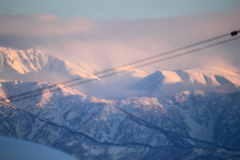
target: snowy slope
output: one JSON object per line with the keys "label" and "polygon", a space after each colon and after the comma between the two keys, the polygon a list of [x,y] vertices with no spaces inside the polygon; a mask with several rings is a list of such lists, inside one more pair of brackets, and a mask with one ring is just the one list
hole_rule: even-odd
{"label": "snowy slope", "polygon": [[170,71],[160,70],[144,78],[134,85],[130,86],[130,90],[131,89],[139,91],[143,91],[168,94],[171,93],[178,93],[182,91],[189,90],[213,91],[221,91],[228,92],[235,91],[240,89],[240,75],[236,73],[230,71],[224,70],[211,70],[201,69],[193,68],[195,69],[182,70]]}
{"label": "snowy slope", "polygon": [[[30,49],[26,50],[16,50],[9,48],[0,47],[0,81],[11,81],[15,80],[39,82],[44,81],[57,82],[61,82],[59,83],[70,81],[77,78],[84,78],[97,79],[100,81],[94,81],[89,84],[83,84],[80,86],[75,86],[76,89],[89,95],[98,96],[102,98],[106,98],[117,99],[117,97],[125,98],[131,96],[136,95],[133,91],[129,91],[126,87],[134,83],[147,75],[147,73],[139,69],[136,69],[126,73],[122,74],[118,74],[107,78],[100,79],[97,77],[103,77],[116,71],[112,70],[106,73],[94,75],[93,74],[97,73],[101,73],[101,71],[96,64],[91,64],[87,62],[81,62],[81,60],[78,60],[79,64],[73,63],[69,63],[47,54],[44,54],[39,50]],[[73,83],[80,83],[85,80],[76,81]]]}
{"label": "snowy slope", "polygon": [[38,50],[31,49],[25,50],[16,50],[9,48],[0,47],[0,79],[12,80],[19,79],[21,80],[36,81],[46,80],[51,81],[61,81],[57,78],[65,78],[82,77],[97,78],[91,74],[91,73],[80,67],[61,60],[55,57],[42,53]]}
{"label": "snowy slope", "polygon": [[[60,84],[41,82],[25,82],[15,81],[11,82],[1,82],[0,96],[7,99],[12,102],[10,105],[19,109],[11,109],[1,104],[0,111],[0,134],[6,135],[33,141],[38,143],[45,144],[64,151],[80,159],[126,159],[126,157],[133,159],[139,159],[154,156],[155,160],[161,157],[167,157],[170,159],[175,159],[181,157],[193,157],[199,154],[209,160],[208,153],[214,154],[214,159],[218,158],[222,155],[228,156],[237,155],[236,152],[231,152],[232,149],[240,149],[240,138],[238,133],[240,124],[239,114],[240,106],[240,92],[230,93],[205,93],[200,91],[184,92],[175,95],[167,96],[161,96],[157,98],[141,97],[135,97],[122,100],[109,100],[92,97],[88,97],[84,94]],[[11,96],[15,96],[28,91],[32,91],[42,88],[37,97],[28,97],[12,99]],[[59,90],[49,93],[49,86],[55,85]],[[35,116],[39,116],[47,120],[36,119]],[[171,152],[177,153],[172,156]]]}
{"label": "snowy slope", "polygon": [[[239,152],[232,151],[240,148],[240,90],[240,75],[233,72],[224,70],[193,69],[172,71],[160,70],[148,76],[146,72],[139,69],[104,80],[96,81],[85,86],[90,95],[97,92],[102,96],[106,93],[112,95],[119,92],[129,98],[122,99],[116,94],[116,100],[111,100],[89,96],[59,83],[45,82],[39,82],[43,80],[54,80],[65,76],[69,78],[89,76],[97,78],[81,67],[73,65],[54,57],[32,50],[15,50],[1,47],[0,52],[0,100],[10,105],[0,105],[0,134],[28,140],[56,148],[68,153],[78,159],[187,159],[215,159],[239,156]],[[137,92],[145,90],[147,97],[131,97],[129,91],[123,92],[123,88],[130,85],[131,89]],[[37,82],[7,81],[13,79],[22,79],[31,81],[35,78]],[[16,97],[27,92],[32,94]]]}

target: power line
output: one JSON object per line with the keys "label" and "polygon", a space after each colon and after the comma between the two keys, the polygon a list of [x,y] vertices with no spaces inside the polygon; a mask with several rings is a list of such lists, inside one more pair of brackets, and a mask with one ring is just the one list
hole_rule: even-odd
{"label": "power line", "polygon": [[[103,78],[109,77],[115,75],[129,71],[142,67],[153,64],[164,61],[178,57],[195,52],[206,49],[212,47],[222,44],[239,39],[240,39],[240,37],[235,37],[237,38],[234,38],[222,41],[212,44],[198,48],[189,51],[183,52],[183,53],[168,57],[158,60],[152,61],[147,63],[141,64],[137,66],[123,70],[122,70],[115,72],[107,74],[108,75],[99,76],[100,79]],[[55,88],[51,87],[53,88],[47,88],[50,89],[43,93],[40,93],[24,97],[12,101],[10,102],[15,102],[30,98],[35,97],[46,94],[62,89],[60,88]],[[72,84],[67,86],[63,86],[63,88],[71,87],[82,84],[97,80],[98,79],[85,79],[85,81]],[[3,101],[7,100],[7,98],[5,98],[0,101],[0,102]],[[13,96],[12,99],[17,98]],[[56,86],[58,85],[53,85]]]}
{"label": "power line", "polygon": [[[139,65],[138,66],[116,72],[101,76],[98,78],[104,78],[115,75],[121,73],[122,73],[133,70],[137,68],[138,68],[152,64],[160,62],[174,58],[187,54],[198,51],[215,46],[220,44],[227,43],[227,42],[235,40],[240,38],[240,37],[239,37],[231,39],[227,40],[226,40],[213,44],[203,47],[199,48],[189,51],[176,55],[162,59],[147,63]],[[38,91],[41,91],[45,89],[49,89],[49,91],[47,91],[44,93],[39,93],[35,95],[32,95],[18,99],[10,102],[14,102],[29,98],[37,96],[44,94],[45,94],[56,91],[62,89],[60,88],[53,88],[59,86],[57,85],[51,85],[53,86],[49,87],[38,89]],[[74,86],[86,83],[97,80],[98,79],[85,79],[85,81],[81,82],[80,82],[66,86],[63,86],[63,88],[71,87]],[[26,95],[31,93],[35,93],[33,92],[27,92],[23,94]],[[18,97],[20,96],[12,96],[11,99],[13,99]],[[4,101],[7,99],[5,98],[0,100],[2,101]]]}
{"label": "power line", "polygon": [[[163,59],[157,60],[143,64],[139,65],[135,67],[129,68],[131,69],[127,69],[120,71],[116,72],[106,75],[105,75],[99,78],[104,78],[114,75],[121,73],[122,73],[136,69],[142,67],[156,63],[164,61],[178,57],[188,54],[202,50],[218,45],[229,42],[235,40],[239,39],[240,37],[235,38],[226,40],[216,43],[210,45],[195,49],[185,52],[184,52],[180,54],[169,57]],[[84,82],[77,83],[67,86],[70,87],[77,85],[86,83],[91,81],[98,80],[96,79],[90,79]]]}
{"label": "power line", "polygon": [[[119,71],[105,75],[104,75],[99,78],[105,78],[110,76],[115,75],[129,71],[142,67],[156,63],[164,61],[182,56],[188,54],[202,50],[212,47],[222,44],[239,39],[240,37],[235,38],[226,40],[220,42],[205,46],[199,48],[184,52],[180,54],[168,57],[158,60],[152,61],[147,63],[141,64],[131,68]],[[89,139],[94,141],[94,142],[103,144],[106,143],[110,145],[122,146],[123,145],[132,145],[131,143],[123,144],[119,144],[108,142],[104,142],[98,141],[87,135],[83,133],[75,131],[76,130],[71,129],[66,126],[60,125],[54,122],[52,122],[44,118],[31,113],[22,109],[19,109],[9,105],[10,103],[9,104],[3,103],[3,99],[1,99],[0,102],[1,103],[8,106],[9,108],[14,109],[21,111],[25,114],[41,121],[47,124],[53,125],[57,127],[60,127],[67,130],[68,132],[76,134],[80,134]],[[141,60],[130,63],[128,64],[130,65],[139,63],[148,60],[159,57],[159,56],[156,55],[145,59],[146,60]],[[95,80],[97,79],[87,79],[86,81],[77,83],[67,86],[63,86],[64,88],[66,87],[70,87],[81,84],[90,82]],[[114,70],[125,67],[129,65],[121,65],[123,66],[114,67],[116,68],[106,70],[102,72],[96,73],[98,74],[102,73],[106,73],[110,71],[116,71]],[[38,96],[43,94],[37,94],[39,95],[33,95],[28,97],[24,97],[15,101],[11,101],[16,102],[25,99]],[[60,88],[53,88],[53,89],[45,93],[44,94],[45,94],[56,91],[62,89]],[[143,144],[137,143],[138,145],[142,145],[151,148],[160,148],[158,147],[153,147],[147,144]],[[228,157],[226,158],[222,158],[225,159],[236,158],[240,156],[238,155],[234,156]],[[52,89],[48,87],[43,89],[44,88],[39,89],[38,91],[41,91],[45,89]],[[167,52],[163,54],[165,55],[174,52]],[[72,80],[66,83],[77,81],[78,80]],[[24,93],[26,94],[24,95],[29,94],[34,92],[27,92],[29,93]],[[19,96],[19,95],[15,97],[13,95],[12,98],[20,97]],[[77,79],[81,81],[82,78]],[[56,85],[52,85],[52,86],[57,87]],[[33,91],[36,92],[38,92],[37,91]]]}
{"label": "power line", "polygon": [[[94,75],[96,75],[104,73],[115,70],[121,68],[135,64],[145,61],[155,58],[159,57],[173,53],[177,52],[181,50],[187,49],[195,46],[209,42],[215,40],[222,38],[223,38],[230,35],[232,32],[230,34],[226,34],[222,35],[212,38],[202,41],[195,43],[179,48],[169,51],[162,53],[152,56],[142,59],[135,61],[133,61],[133,62],[118,66],[113,68],[107,69],[103,71],[95,73]],[[81,79],[82,78],[77,78],[75,79],[61,83],[64,84],[76,81]]]}
{"label": "power line", "polygon": [[[159,54],[142,59],[135,61],[122,65],[112,68],[104,70],[100,72],[95,73],[92,75],[96,76],[100,74],[101,74],[116,70],[117,69],[123,68],[127,66],[128,66],[142,62],[166,55],[170,54],[186,49],[202,44],[212,41],[229,36],[233,36],[233,33],[235,33],[234,35],[240,31],[233,31],[233,32],[226,34],[225,34],[218,36],[202,41],[188,45],[169,51]],[[11,99],[19,97],[33,93],[56,87],[55,83],[54,85],[52,85],[38,89],[31,91],[19,94],[14,96],[8,97],[8,99]],[[84,77],[78,78],[63,82],[60,84],[65,84],[77,81],[84,79],[90,78],[92,76],[87,76],[89,77]],[[0,99],[0,102],[4,100],[5,99]]]}

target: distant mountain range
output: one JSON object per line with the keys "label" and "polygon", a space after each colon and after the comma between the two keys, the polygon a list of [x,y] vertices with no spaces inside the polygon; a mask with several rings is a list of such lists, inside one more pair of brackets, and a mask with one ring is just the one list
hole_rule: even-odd
{"label": "distant mountain range", "polygon": [[[122,92],[125,87],[123,94],[128,98],[121,98],[112,100],[90,96],[59,83],[51,82],[40,82],[45,79],[53,81],[57,74],[60,78],[64,76],[69,78],[89,76],[94,79],[100,79],[81,67],[72,65],[57,58],[31,49],[24,51],[1,47],[0,52],[0,101],[0,134],[5,136],[14,137],[47,145],[65,152],[79,159],[114,159],[119,160],[124,159],[155,160],[200,160],[208,160],[236,158],[240,158],[240,81],[239,74],[230,71],[222,70],[192,69],[172,71],[160,70],[146,76],[146,72],[140,70],[135,70],[122,76],[113,77],[107,80],[102,79],[93,84],[88,84],[93,88],[87,93],[93,93],[97,91],[101,94],[109,92],[107,86],[119,85],[111,92]],[[135,96],[128,96],[126,92],[134,92]],[[104,84],[101,89],[96,85]]]}
{"label": "distant mountain range", "polygon": [[172,71],[164,70],[160,70],[144,78],[138,82],[129,87],[131,89],[141,91],[146,91],[148,96],[151,95],[156,96],[160,94],[178,93],[182,91],[189,90],[199,90],[207,92],[217,91],[228,92],[238,91],[240,88],[240,74],[225,70],[212,70],[193,68],[194,69],[180,70]]}
{"label": "distant mountain range", "polygon": [[0,79],[13,80],[39,81],[45,80],[46,81],[61,81],[64,79],[69,79],[78,77],[82,77],[97,78],[93,74],[86,70],[80,67],[59,59],[50,55],[41,53],[39,50],[30,49],[26,50],[16,50],[9,48],[0,47]]}
{"label": "distant mountain range", "polygon": [[[17,50],[9,48],[0,47],[0,81],[6,81],[19,80],[31,82],[49,81],[50,82],[66,82],[70,81],[74,79],[92,79],[101,80],[97,77],[105,74],[93,75],[96,73],[100,73],[101,71],[98,67],[91,64],[84,63],[79,65],[65,61],[47,54],[44,54],[39,50],[30,49],[26,50]],[[138,69],[132,71],[123,75],[119,75],[105,79],[104,80],[91,82],[91,84],[84,84],[80,86],[75,86],[81,91],[83,91],[90,95],[100,96],[105,95],[104,98],[111,97],[116,97],[120,95],[113,93],[115,91],[124,90],[124,87],[134,82],[147,75],[147,73]],[[114,73],[116,71],[112,70],[110,73]],[[107,93],[111,90],[111,94]],[[80,82],[79,80],[74,82]],[[92,71],[95,71],[93,74]],[[99,91],[104,92],[100,93]],[[69,85],[69,83],[65,85]]]}

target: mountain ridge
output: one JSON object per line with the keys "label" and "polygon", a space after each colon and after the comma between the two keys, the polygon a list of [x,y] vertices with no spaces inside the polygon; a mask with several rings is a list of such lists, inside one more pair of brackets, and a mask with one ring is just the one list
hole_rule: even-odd
{"label": "mountain ridge", "polygon": [[[0,91],[0,134],[31,141],[57,148],[79,159],[150,159],[191,159],[218,159],[224,157],[238,157],[240,153],[240,127],[240,87],[239,74],[225,70],[211,70],[195,68],[183,70],[159,70],[147,76],[145,72],[140,69],[103,81],[97,81],[98,83],[89,83],[91,92],[88,96],[78,90],[71,88],[60,83],[41,81],[38,77],[56,73],[60,76],[76,77],[82,77],[89,75],[96,79],[98,78],[82,68],[77,67],[59,59],[32,49],[23,51],[0,48],[0,70],[1,74]],[[125,93],[135,90],[136,94],[125,94],[125,98],[112,99],[94,97],[91,93],[98,91],[102,95],[115,87],[113,92],[121,92],[120,87],[128,87]],[[36,75],[36,82],[18,81],[19,75],[26,76]],[[7,81],[3,74],[15,74],[15,77],[10,75]],[[96,86],[103,83],[102,90]],[[4,70],[3,66],[7,66],[9,70]]]}
{"label": "mountain ridge", "polygon": [[[187,90],[197,90],[210,92],[214,91],[231,92],[238,91],[240,88],[240,75],[236,73],[230,71],[224,70],[214,70],[194,68],[192,69],[168,71],[170,70],[159,70],[153,73],[146,77],[129,87],[130,89],[138,91],[154,92],[153,96],[159,94],[163,91],[163,94],[174,93],[178,93]],[[150,93],[145,95],[151,95]]]}
{"label": "mountain ridge", "polygon": [[[38,79],[44,80],[43,79],[50,81],[56,80],[61,77],[70,79],[75,77],[85,78],[83,77],[94,78],[98,78],[92,74],[84,69],[67,62],[60,60],[60,59],[47,54],[43,54],[40,50],[33,49],[21,50],[16,50],[9,48],[0,47],[0,69],[1,75],[0,79],[9,80],[26,80],[30,79],[32,81],[38,81]],[[34,77],[38,77],[35,80]],[[57,78],[54,78],[55,75]]]}
{"label": "mountain ridge", "polygon": [[[135,97],[122,100],[109,100],[93,97],[88,97],[84,94],[70,88],[63,87],[62,89],[42,95],[22,100],[11,104],[14,107],[18,108],[20,112],[11,111],[3,105],[0,107],[1,121],[0,133],[4,135],[12,136],[33,141],[54,147],[69,153],[80,159],[97,159],[103,155],[112,159],[119,159],[115,157],[133,157],[134,153],[138,158],[143,157],[155,149],[166,149],[170,147],[175,151],[183,147],[187,151],[192,154],[195,153],[193,149],[212,150],[216,151],[222,148],[224,154],[236,155],[238,152],[230,150],[240,149],[239,142],[240,138],[237,134],[240,122],[238,116],[240,92],[228,93],[216,93],[218,92],[207,93],[196,91],[183,92],[176,95],[156,97]],[[17,81],[13,82],[1,82],[1,97],[13,96],[27,90],[32,90],[47,85],[53,85],[53,83],[39,82],[24,82]],[[38,120],[30,118],[32,114],[38,116],[42,117],[48,121],[56,123],[59,126],[50,126]],[[121,150],[109,153],[107,151],[120,146]],[[191,127],[196,124],[202,128],[199,131]],[[28,118],[22,114],[28,112]],[[213,131],[208,136],[208,129]],[[60,126],[66,126],[72,130],[64,128]],[[80,137],[88,136],[87,140]],[[190,126],[189,121],[195,122]],[[121,144],[129,144],[125,146],[121,146]],[[178,156],[184,156],[178,152]],[[213,120],[215,125],[211,126]],[[135,147],[140,148],[134,151]],[[224,128],[228,128],[227,133]],[[231,139],[227,138],[231,134]],[[10,116],[13,120],[9,121]],[[129,149],[130,153],[125,151]],[[158,153],[155,153],[156,159]],[[215,158],[219,157],[218,153]]]}

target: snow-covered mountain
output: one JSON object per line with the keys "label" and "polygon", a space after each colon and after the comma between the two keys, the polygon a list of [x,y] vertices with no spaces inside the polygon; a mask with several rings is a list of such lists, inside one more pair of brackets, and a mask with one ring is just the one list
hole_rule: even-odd
{"label": "snow-covered mountain", "polygon": [[196,69],[180,70],[172,71],[164,70],[160,70],[144,78],[135,84],[134,84],[129,88],[138,91],[145,91],[154,95],[159,94],[179,93],[179,92],[187,90],[194,90],[209,91],[207,92],[214,91],[220,91],[229,92],[236,91],[240,89],[240,74],[225,70],[214,70],[200,69],[194,68]]}
{"label": "snow-covered mountain", "polygon": [[[47,83],[13,81],[15,82],[1,82],[0,95],[9,104],[0,106],[0,134],[32,141],[59,149],[72,155],[78,159],[172,159],[216,159],[240,156],[240,134],[238,134],[240,129],[240,92],[226,93],[222,93],[216,92],[206,93],[199,91],[187,91],[169,96],[160,96],[156,98],[142,97],[135,97],[122,100],[109,100],[93,97],[89,97],[77,91],[59,84]],[[20,97],[14,98],[12,97],[23,93],[36,90],[41,89],[34,93]],[[50,92],[48,86],[56,85],[56,92]],[[33,94],[39,95],[37,97],[31,96]]]}
{"label": "snow-covered mountain", "polygon": [[[79,159],[144,159],[170,159],[216,159],[233,157],[239,157],[240,153],[240,75],[231,71],[221,70],[193,69],[172,71],[160,70],[150,75],[139,69],[104,79],[104,73],[96,77],[83,67],[69,63],[36,50],[31,49],[23,51],[0,47],[0,135],[14,137],[47,145],[63,151]],[[77,77],[99,79],[93,83],[88,83],[84,86],[80,85],[78,89],[90,95],[98,95],[102,97],[116,97],[112,100],[90,96],[68,87],[60,83],[50,82],[39,82],[44,80],[61,82],[66,77],[70,79]],[[110,75],[116,72],[111,70]],[[23,82],[25,81],[37,81],[35,82]]]}
{"label": "snow-covered mountain", "polygon": [[32,49],[24,50],[16,50],[9,48],[0,47],[0,79],[7,80],[14,80],[37,81],[63,81],[63,79],[70,79],[76,77],[82,77],[97,78],[86,70],[80,67],[59,59],[50,55],[41,53],[41,51]]}
{"label": "snow-covered mountain", "polygon": [[[0,47],[0,81],[10,81],[17,80],[37,82],[45,81],[56,82],[67,82],[77,78],[84,78],[97,79],[101,81],[94,81],[89,84],[83,84],[80,86],[74,86],[76,89],[89,95],[98,96],[102,98],[108,98],[117,99],[117,97],[124,98],[132,96],[134,92],[129,90],[125,86],[132,84],[148,74],[142,70],[136,69],[130,72],[124,74],[120,74],[115,76],[100,80],[98,77],[103,77],[109,73],[113,73],[116,71],[112,70],[110,72],[94,75],[93,74],[97,73],[101,73],[101,71],[97,65],[93,65],[89,63],[79,60],[82,64],[71,63],[59,59],[50,55],[41,53],[41,51],[32,49],[24,50],[16,50],[9,48]],[[83,81],[76,81],[73,83],[67,83],[70,84],[74,84]]]}

